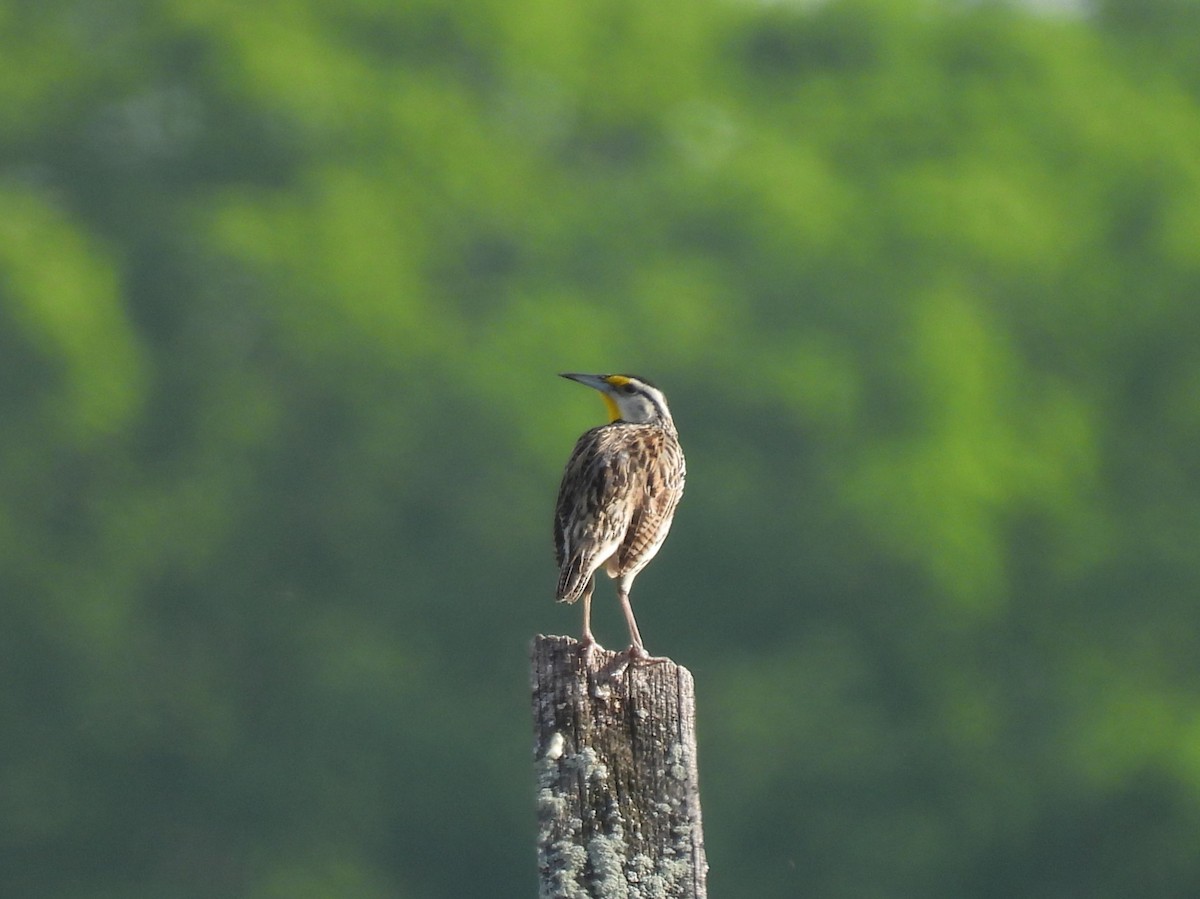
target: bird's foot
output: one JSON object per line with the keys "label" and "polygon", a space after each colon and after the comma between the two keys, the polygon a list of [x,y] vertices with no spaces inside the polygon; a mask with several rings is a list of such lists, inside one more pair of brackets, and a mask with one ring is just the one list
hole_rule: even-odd
{"label": "bird's foot", "polygon": [[668,657],[662,656],[653,656],[648,653],[643,645],[639,643],[633,643],[620,655],[627,657],[630,663],[657,664],[671,661]]}
{"label": "bird's foot", "polygon": [[579,652],[585,664],[590,666],[593,654],[597,651],[603,652],[604,648],[599,644],[591,633],[585,633],[579,642]]}

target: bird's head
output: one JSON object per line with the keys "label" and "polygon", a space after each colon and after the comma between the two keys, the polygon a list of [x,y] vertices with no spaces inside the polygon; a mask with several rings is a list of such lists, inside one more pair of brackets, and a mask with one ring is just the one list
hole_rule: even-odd
{"label": "bird's head", "polygon": [[610,422],[619,420],[632,423],[660,423],[669,428],[675,429],[663,392],[646,379],[631,375],[619,374],[597,375],[573,373],[562,373],[562,377],[587,385],[599,391],[608,410]]}

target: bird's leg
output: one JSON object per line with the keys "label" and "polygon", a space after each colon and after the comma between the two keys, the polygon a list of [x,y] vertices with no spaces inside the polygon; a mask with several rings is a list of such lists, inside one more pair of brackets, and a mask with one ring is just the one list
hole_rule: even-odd
{"label": "bird's leg", "polygon": [[585,646],[593,646],[596,642],[590,626],[590,614],[591,596],[592,592],[590,588],[584,592],[582,599],[583,609],[583,623],[581,643]]}
{"label": "bird's leg", "polygon": [[629,596],[629,588],[625,586],[618,586],[618,596],[628,627],[632,642],[627,652],[631,660],[646,662],[658,662],[667,661],[667,657],[658,657],[650,656],[644,646],[633,612]]}
{"label": "bird's leg", "polygon": [[627,624],[632,641],[631,650],[637,650],[635,654],[642,655],[646,654],[644,647],[631,605],[628,589],[624,587],[618,587],[618,596]]}
{"label": "bird's leg", "polygon": [[593,635],[590,624],[591,601],[595,582],[594,575],[589,581],[582,595],[583,615],[583,626],[580,647],[586,658],[590,656],[591,652],[595,649],[602,649]]}

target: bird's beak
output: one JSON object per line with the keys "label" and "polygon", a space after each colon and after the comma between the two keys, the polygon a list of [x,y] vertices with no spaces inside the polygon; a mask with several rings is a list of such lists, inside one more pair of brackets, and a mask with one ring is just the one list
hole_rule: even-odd
{"label": "bird's beak", "polygon": [[606,380],[604,376],[598,375],[575,373],[561,373],[560,376],[580,383],[600,391],[609,415],[610,422],[618,420],[621,416],[619,409],[612,396],[614,387]]}
{"label": "bird's beak", "polygon": [[610,384],[605,380],[604,376],[578,373],[560,373],[561,377],[575,381],[605,393],[609,392],[612,389]]}

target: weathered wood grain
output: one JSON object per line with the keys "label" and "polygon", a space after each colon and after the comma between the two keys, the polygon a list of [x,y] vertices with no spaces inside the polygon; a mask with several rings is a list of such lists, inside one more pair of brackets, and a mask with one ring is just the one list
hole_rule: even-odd
{"label": "weathered wood grain", "polygon": [[537,636],[532,647],[532,680],[538,822],[538,857],[541,899],[705,899],[707,866],[704,853],[696,755],[693,676],[672,661],[626,665],[619,654],[595,649],[585,661],[577,641],[565,637]]}

